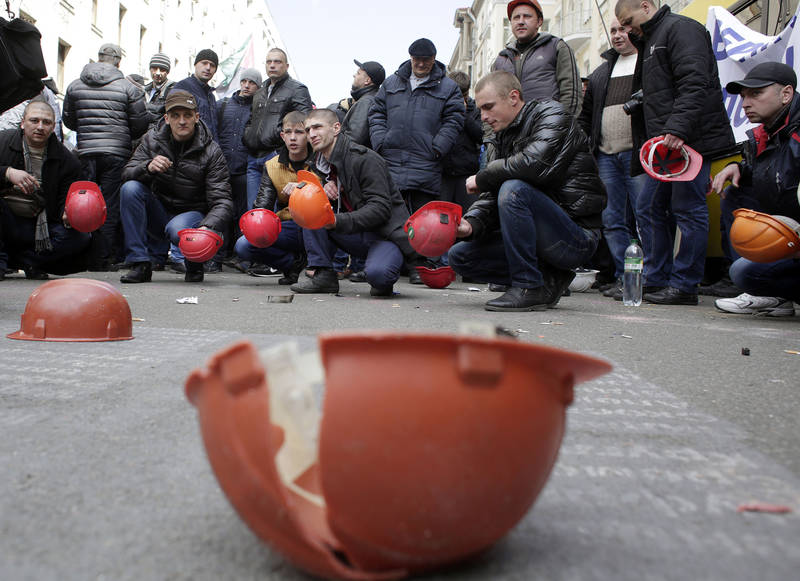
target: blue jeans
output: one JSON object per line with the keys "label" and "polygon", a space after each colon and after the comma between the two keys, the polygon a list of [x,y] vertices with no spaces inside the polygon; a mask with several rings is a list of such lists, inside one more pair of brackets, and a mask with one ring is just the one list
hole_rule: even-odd
{"label": "blue jeans", "polygon": [[[647,176],[645,184],[638,198],[635,210],[644,254],[644,270],[645,284],[651,286],[670,286],[688,293],[696,293],[704,271],[709,222],[706,195],[709,190],[710,162],[704,161],[700,171],[694,180],[687,182],[663,182]],[[673,259],[674,238],[671,223],[671,215],[681,232],[680,247]]]}
{"label": "blue jeans", "polygon": [[247,209],[252,209],[259,190],[265,162],[275,156],[277,152],[273,152],[269,154],[258,158],[248,155],[246,175],[247,185],[246,184],[247,194]]}
{"label": "blue jeans", "polygon": [[[125,241],[126,263],[147,262],[158,256],[166,240],[170,242],[177,248],[179,240],[178,231],[187,228],[195,228],[203,221],[204,214],[198,211],[191,211],[175,214],[166,210],[162,203],[147,186],[140,182],[131,180],[124,183],[120,190],[120,211]],[[173,252],[173,260],[183,260],[182,256],[176,257]]]}
{"label": "blue jeans", "polygon": [[281,231],[275,243],[266,248],[259,248],[254,246],[242,235],[235,244],[234,252],[242,261],[257,262],[285,272],[290,270],[296,258],[304,252],[302,229],[292,220],[281,221]]}
{"label": "blue jeans", "polygon": [[323,229],[314,230],[303,229],[303,237],[308,259],[309,268],[319,267],[332,268],[334,256],[338,247],[354,257],[365,259],[364,271],[368,282],[374,287],[381,289],[391,288],[398,279],[404,258],[398,246],[392,242],[384,239],[379,234],[372,232],[367,232],[348,234],[339,234],[332,230]]}
{"label": "blue jeans", "polygon": [[636,229],[636,222],[633,211],[639,194],[645,182],[646,174],[633,177],[630,174],[632,150],[610,154],[598,152],[597,159],[599,175],[607,190],[607,204],[602,214],[604,229],[604,235],[614,262],[615,275],[618,279],[622,277],[624,268],[624,254],[631,238],[637,238]]}
{"label": "blue jeans", "polygon": [[9,266],[9,262],[24,268],[35,267],[45,271],[49,265],[79,253],[90,243],[91,235],[66,228],[59,222],[48,222],[49,237],[52,245],[52,250],[38,253],[35,250],[35,238],[36,218],[25,218],[14,215],[4,202],[0,199],[0,268],[4,269]]}
{"label": "blue jeans", "polygon": [[800,259],[786,259],[770,263],[756,263],[744,258],[740,258],[734,262],[729,271],[730,277],[734,284],[751,295],[787,298],[800,303]]}
{"label": "blue jeans", "polygon": [[579,266],[591,258],[597,246],[600,233],[581,228],[551,199],[543,192],[521,180],[508,180],[502,184],[498,194],[498,206],[501,229],[481,240],[459,242],[450,249],[448,256],[450,266],[460,274],[482,282],[490,282],[522,288],[533,288],[542,286],[543,280],[539,265],[539,259],[559,269],[571,269]]}

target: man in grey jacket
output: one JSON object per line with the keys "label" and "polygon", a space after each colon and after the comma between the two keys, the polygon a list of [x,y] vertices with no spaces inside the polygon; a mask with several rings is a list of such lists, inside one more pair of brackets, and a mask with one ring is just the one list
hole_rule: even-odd
{"label": "man in grey jacket", "polygon": [[351,90],[352,102],[342,123],[342,132],[350,137],[352,141],[366,147],[371,147],[368,116],[369,110],[381,85],[386,77],[384,67],[377,62],[373,61],[361,62],[353,60],[358,68],[354,75]]}
{"label": "man in grey jacket", "polygon": [[72,82],[66,91],[63,108],[63,124],[77,132],[77,151],[82,166],[84,179],[96,182],[100,187],[107,205],[107,219],[99,231],[101,235],[93,237],[89,270],[109,270],[119,250],[119,193],[122,171],[132,151],[132,142],[147,131],[150,119],[142,91],[125,78],[119,68],[122,52],[119,46],[112,44],[104,44],[99,49],[98,62],[86,64],[79,78]]}

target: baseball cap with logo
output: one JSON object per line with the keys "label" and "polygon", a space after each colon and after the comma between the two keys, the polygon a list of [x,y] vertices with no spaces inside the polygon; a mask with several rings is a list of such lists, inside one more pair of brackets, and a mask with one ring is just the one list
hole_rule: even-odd
{"label": "baseball cap with logo", "polygon": [[171,109],[178,108],[184,108],[192,110],[197,110],[197,105],[195,97],[187,91],[181,90],[172,90],[166,98],[165,108],[168,113]]}

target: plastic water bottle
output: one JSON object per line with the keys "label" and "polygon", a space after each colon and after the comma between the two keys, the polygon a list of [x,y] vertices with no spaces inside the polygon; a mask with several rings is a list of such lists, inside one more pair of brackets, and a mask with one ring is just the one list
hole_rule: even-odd
{"label": "plastic water bottle", "polygon": [[623,291],[623,304],[626,306],[639,306],[642,301],[642,288],[643,252],[636,239],[631,239],[630,245],[626,248],[624,258]]}

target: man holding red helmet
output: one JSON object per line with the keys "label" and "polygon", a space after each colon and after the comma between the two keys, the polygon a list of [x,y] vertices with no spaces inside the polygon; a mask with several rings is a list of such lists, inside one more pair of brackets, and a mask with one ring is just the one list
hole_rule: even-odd
{"label": "man holding red helmet", "polygon": [[64,207],[69,186],[80,178],[81,170],[79,160],[64,147],[54,134],[55,124],[54,112],[46,101],[36,98],[25,107],[21,127],[0,132],[0,280],[4,279],[9,262],[24,269],[27,279],[48,279],[47,270],[59,263],[59,272],[64,272],[64,260],[79,253],[89,244],[90,236],[69,228],[64,215]]}
{"label": "man holding red helmet", "polygon": [[[120,207],[125,239],[126,262],[133,265],[131,270],[119,280],[124,283],[150,282],[152,275],[151,259],[156,253],[152,241],[179,243],[179,231],[188,228],[207,228],[221,233],[234,212],[227,166],[222,150],[198,115],[196,98],[189,92],[177,89],[170,92],[166,100],[165,123],[149,131],[124,169]],[[200,282],[204,279],[203,264],[185,260],[185,281]]]}

